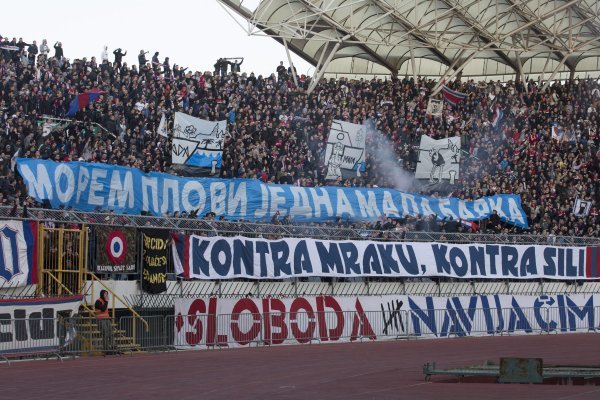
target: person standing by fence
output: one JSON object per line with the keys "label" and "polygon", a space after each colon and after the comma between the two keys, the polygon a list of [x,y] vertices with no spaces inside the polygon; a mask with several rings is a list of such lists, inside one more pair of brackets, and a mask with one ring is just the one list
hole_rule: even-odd
{"label": "person standing by fence", "polygon": [[103,344],[103,348],[106,354],[111,354],[114,349],[114,343],[112,327],[112,322],[109,314],[108,305],[108,290],[101,290],[100,296],[95,303],[95,314],[97,321],[98,328],[102,336]]}

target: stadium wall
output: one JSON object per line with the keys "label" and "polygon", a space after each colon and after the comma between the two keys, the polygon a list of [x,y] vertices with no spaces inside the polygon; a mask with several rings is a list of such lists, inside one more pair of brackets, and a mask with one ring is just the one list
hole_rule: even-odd
{"label": "stadium wall", "polygon": [[[180,297],[214,297],[229,298],[252,297],[272,297],[283,298],[301,296],[333,295],[338,296],[401,295],[440,296],[461,296],[503,294],[521,295],[586,294],[600,293],[600,282],[567,283],[563,282],[519,282],[505,281],[491,282],[487,281],[479,282],[333,282],[290,282],[202,281],[167,281],[167,292],[157,295],[151,295],[141,291],[137,281],[102,281],[136,308],[173,308],[173,299]],[[101,288],[98,282],[88,282],[88,285],[98,285],[93,292],[98,293]],[[118,301],[115,307],[120,308],[126,307]],[[4,292],[0,291],[1,298]],[[94,299],[88,298],[88,302]]]}

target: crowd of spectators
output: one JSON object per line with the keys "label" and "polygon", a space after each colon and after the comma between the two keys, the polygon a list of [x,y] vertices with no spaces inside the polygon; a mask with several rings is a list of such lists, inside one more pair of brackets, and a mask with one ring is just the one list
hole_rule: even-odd
{"label": "crowd of spectators", "polygon": [[[35,205],[14,169],[14,157],[33,157],[58,161],[81,160],[134,167],[146,171],[171,172],[170,140],[156,133],[163,113],[171,120],[176,110],[204,119],[228,121],[228,135],[224,147],[221,177],[257,178],[267,182],[309,186],[326,185],[394,187],[396,179],[374,151],[367,151],[366,172],[348,179],[327,182],[324,161],[327,136],[333,118],[361,124],[369,119],[388,140],[397,163],[411,175],[416,166],[420,136],[426,134],[436,139],[459,136],[465,152],[460,162],[460,180],[445,192],[425,186],[417,189],[427,195],[473,199],[498,193],[519,193],[530,224],[528,232],[536,234],[600,237],[599,197],[600,92],[597,80],[583,79],[553,83],[544,91],[539,81],[480,82],[458,79],[448,85],[469,96],[456,107],[446,106],[441,118],[426,114],[427,101],[436,83],[429,79],[404,77],[367,80],[323,79],[309,96],[306,91],[311,78],[297,76],[297,86],[289,68],[279,65],[269,77],[241,71],[239,64],[220,59],[212,72],[193,71],[172,63],[158,52],[148,61],[144,50],[139,51],[138,65],[123,63],[124,49],[114,49],[111,62],[107,47],[102,50],[99,63],[95,57],[70,60],[58,42],[51,48],[45,40],[39,45],[5,37],[0,44],[0,205]],[[520,232],[518,228],[503,223],[495,215],[483,224],[468,226],[457,221],[437,221],[428,216],[398,220],[383,219],[369,227],[388,230],[424,230],[458,232],[475,229],[501,233]],[[43,116],[65,119],[74,95],[96,88],[107,93],[65,122],[50,126]],[[577,197],[594,202],[589,216],[578,217],[573,214],[573,202]],[[490,123],[498,106],[505,115],[497,128]],[[563,133],[560,139],[551,137],[551,124],[559,125]]]}

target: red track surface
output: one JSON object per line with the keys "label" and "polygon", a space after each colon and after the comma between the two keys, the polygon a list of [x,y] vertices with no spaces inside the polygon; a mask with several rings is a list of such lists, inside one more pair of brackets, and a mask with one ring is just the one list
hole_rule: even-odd
{"label": "red track surface", "polygon": [[29,361],[0,366],[0,375],[3,385],[0,398],[20,400],[31,399],[232,399],[297,399],[308,400],[331,399],[594,399],[600,399],[600,386],[572,386],[475,383],[447,383],[445,377],[434,377],[432,382],[425,382],[422,372],[423,363],[435,360],[439,368],[464,366],[480,364],[489,359],[497,362],[501,356],[542,357],[546,364],[600,365],[600,336],[593,334],[568,334],[518,337],[470,338],[295,346],[263,347],[247,349],[215,350],[84,358],[63,361]]}

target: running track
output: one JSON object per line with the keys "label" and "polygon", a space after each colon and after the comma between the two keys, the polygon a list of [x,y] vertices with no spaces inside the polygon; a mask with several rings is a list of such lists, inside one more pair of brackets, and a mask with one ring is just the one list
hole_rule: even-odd
{"label": "running track", "polygon": [[447,383],[443,377],[434,377],[432,382],[425,382],[422,373],[422,364],[434,360],[440,368],[480,364],[489,359],[497,362],[500,356],[542,357],[547,364],[600,365],[600,334],[564,334],[505,337],[396,341],[383,342],[267,347],[222,350],[194,351],[69,359],[61,363],[57,360],[16,362],[10,366],[0,363],[0,375],[3,385],[0,398],[20,400],[31,399],[166,399],[171,400],[194,399],[298,399],[306,400],[337,399],[563,399],[600,399],[600,386],[572,386],[477,383]]}

